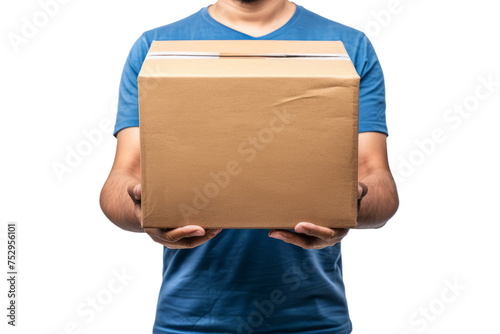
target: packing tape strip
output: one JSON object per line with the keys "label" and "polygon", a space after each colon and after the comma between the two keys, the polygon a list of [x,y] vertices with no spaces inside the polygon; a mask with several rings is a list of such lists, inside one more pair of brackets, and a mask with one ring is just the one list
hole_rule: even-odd
{"label": "packing tape strip", "polygon": [[186,52],[172,51],[170,52],[154,51],[152,52],[148,52],[146,59],[212,59],[224,57],[258,58],[271,59],[286,59],[331,60],[350,60],[350,57],[346,54],[306,54],[281,54],[277,53],[261,54],[251,54],[223,53],[223,54],[215,52]]}

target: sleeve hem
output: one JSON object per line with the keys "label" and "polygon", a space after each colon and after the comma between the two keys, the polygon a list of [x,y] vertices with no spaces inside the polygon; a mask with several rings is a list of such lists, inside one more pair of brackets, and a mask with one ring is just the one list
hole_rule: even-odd
{"label": "sleeve hem", "polygon": [[378,132],[383,133],[389,136],[388,130],[386,125],[384,123],[378,122],[372,122],[368,123],[359,123],[358,132],[358,133],[367,132]]}
{"label": "sleeve hem", "polygon": [[139,124],[135,123],[132,123],[128,122],[130,123],[125,123],[117,124],[115,127],[115,131],[114,129],[113,135],[116,139],[118,132],[126,128],[133,127],[139,127]]}

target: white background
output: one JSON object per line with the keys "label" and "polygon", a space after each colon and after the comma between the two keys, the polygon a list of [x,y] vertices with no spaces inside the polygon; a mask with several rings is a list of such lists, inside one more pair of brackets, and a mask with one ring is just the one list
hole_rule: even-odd
{"label": "white background", "polygon": [[[343,242],[344,272],[350,311],[356,334],[473,333],[499,333],[499,253],[500,219],[498,215],[499,163],[498,137],[500,96],[500,53],[498,13],[491,0],[459,1],[402,0],[394,2],[389,0],[311,1],[295,2],[326,17],[364,31],[374,44],[385,74],[387,91],[390,164],[398,183],[401,205],[395,217],[382,230],[352,231]],[[143,235],[122,231],[107,220],[99,209],[98,196],[113,161],[116,140],[108,131],[103,142],[92,146],[92,151],[59,180],[52,167],[55,161],[64,165],[67,153],[87,139],[82,132],[98,129],[101,120],[114,122],[119,81],[124,62],[132,44],[142,32],[183,18],[212,2],[208,1],[116,1],[74,0],[60,5],[54,15],[16,50],[7,37],[21,33],[22,27],[43,9],[36,0],[25,0],[0,4],[1,40],[1,146],[0,235],[1,239],[0,328],[2,333],[151,333],[162,270],[162,247]],[[6,326],[6,223],[17,222],[19,238],[18,327]],[[440,128],[446,139],[424,155],[415,142],[428,140]],[[444,118],[455,105],[471,110],[467,117],[449,122]],[[488,96],[475,97],[475,92],[488,93],[480,79],[491,77],[497,84]],[[106,302],[101,311],[91,314],[87,302],[95,296]],[[124,283],[116,283],[113,277],[122,270],[129,276]],[[446,290],[451,283],[461,285],[457,291]],[[376,14],[392,9],[390,17]]]}

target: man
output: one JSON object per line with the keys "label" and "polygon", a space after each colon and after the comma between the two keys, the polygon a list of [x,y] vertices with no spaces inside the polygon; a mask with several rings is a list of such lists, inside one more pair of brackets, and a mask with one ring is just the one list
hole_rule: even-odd
{"label": "man", "polygon": [[141,190],[140,181],[137,76],[152,40],[242,40],[255,39],[278,40],[339,40],[343,42],[361,78],[359,104],[359,203],[358,228],[380,228],[393,216],[398,206],[398,195],[387,161],[386,138],[388,134],[385,118],[385,95],[383,74],[373,47],[363,33],[324,18],[286,0],[221,0],[182,20],[144,33],[134,44],[127,59],[122,76],[115,134],[118,141],[114,164],[101,193],[101,206],[108,219],[125,230],[147,233],[154,241],[164,245],[163,283],[160,291],[153,333],[350,333],[352,328],[348,313],[342,276],[340,242],[348,231],[344,229],[329,229],[305,222],[297,224],[294,230],[213,230],[191,225],[169,230],[153,229],[143,230],[140,225],[141,207]]}

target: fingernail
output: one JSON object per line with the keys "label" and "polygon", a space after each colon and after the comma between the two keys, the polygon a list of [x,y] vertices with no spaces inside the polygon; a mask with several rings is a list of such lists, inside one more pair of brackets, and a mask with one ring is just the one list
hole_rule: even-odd
{"label": "fingernail", "polygon": [[204,234],[204,232],[200,230],[197,230],[193,232],[189,235],[192,236],[203,236]]}
{"label": "fingernail", "polygon": [[297,225],[295,231],[302,233],[307,232],[314,228],[314,226],[307,222],[304,222]]}
{"label": "fingernail", "polygon": [[285,238],[284,234],[283,234],[279,232],[274,232],[269,235],[269,236],[273,238],[283,240]]}
{"label": "fingernail", "polygon": [[308,231],[308,230],[305,226],[301,225],[298,225],[295,230],[296,232],[300,233],[304,233]]}

